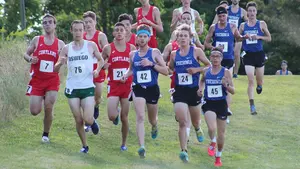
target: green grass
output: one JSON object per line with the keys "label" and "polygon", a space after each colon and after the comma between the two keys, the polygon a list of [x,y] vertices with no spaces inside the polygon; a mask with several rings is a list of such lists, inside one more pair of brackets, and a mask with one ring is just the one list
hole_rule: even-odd
{"label": "green grass", "polygon": [[[108,120],[106,112],[106,98],[101,105],[100,121],[101,125],[101,134],[96,136],[88,133],[88,141],[90,148],[90,153],[85,155],[78,152],[81,147],[79,138],[76,133],[74,120],[68,106],[67,101],[61,91],[55,109],[55,116],[51,133],[51,144],[44,144],[40,142],[42,131],[42,123],[43,113],[36,117],[31,116],[29,112],[25,113],[11,122],[0,122],[0,168],[10,169],[21,168],[59,168],[63,169],[90,168],[110,168],[114,169],[121,168],[135,169],[176,168],[199,168],[204,169],[215,168],[213,165],[214,159],[208,156],[206,151],[209,141],[207,133],[204,143],[197,143],[195,132],[191,129],[191,142],[188,147],[190,159],[189,164],[183,164],[178,157],[180,151],[178,137],[178,124],[174,119],[174,115],[168,92],[169,80],[166,76],[159,80],[163,97],[159,102],[159,135],[157,140],[152,140],[150,134],[150,125],[146,120],[146,144],[147,154],[146,159],[140,159],[137,154],[138,144],[137,137],[135,133],[135,113],[132,107],[130,113],[130,132],[128,140],[128,152],[119,152],[120,140],[120,125],[115,126]],[[232,110],[234,114],[231,118],[231,123],[227,126],[225,147],[222,158],[224,168],[255,169],[266,169],[270,168],[287,169],[300,168],[299,155],[300,150],[299,121],[300,99],[299,91],[300,77],[296,76],[283,77],[266,76],[262,95],[255,95],[255,100],[258,116],[251,116],[246,93],[247,85],[247,78],[243,75],[234,81],[236,88],[236,94],[233,98]],[[202,119],[205,134],[208,128]]]}

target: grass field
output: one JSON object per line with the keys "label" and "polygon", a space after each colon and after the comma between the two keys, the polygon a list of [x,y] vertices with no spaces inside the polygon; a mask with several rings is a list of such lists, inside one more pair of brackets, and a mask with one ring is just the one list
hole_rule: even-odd
{"label": "grass field", "polygon": [[[212,165],[215,160],[207,155],[207,146],[209,142],[206,125],[202,119],[206,138],[204,143],[197,143],[194,130],[191,131],[191,141],[188,147],[190,159],[189,164],[183,164],[178,157],[180,151],[177,131],[179,126],[174,119],[174,115],[168,92],[169,82],[168,77],[161,77],[159,81],[163,97],[159,102],[159,135],[156,140],[152,140],[150,134],[150,124],[146,121],[146,146],[147,154],[146,159],[140,159],[137,153],[138,143],[135,131],[135,114],[132,107],[130,114],[130,130],[128,144],[129,152],[120,152],[120,125],[115,126],[108,120],[106,112],[106,98],[101,105],[101,114],[99,120],[101,124],[101,134],[96,136],[88,133],[88,141],[90,148],[89,154],[78,153],[81,145],[75,129],[75,124],[66,100],[61,91],[55,109],[55,115],[51,135],[51,144],[44,144],[40,143],[42,131],[42,114],[36,117],[31,116],[29,112],[24,113],[12,121],[8,122],[0,122],[0,169],[26,168],[30,169],[45,168],[77,169],[88,168],[136,169],[175,168],[199,168],[203,169],[216,168]],[[300,80],[299,76],[282,77],[266,76],[262,95],[255,95],[255,100],[258,116],[251,116],[246,93],[247,80],[245,76],[241,76],[234,81],[236,88],[232,108],[234,114],[231,118],[231,122],[227,128],[225,148],[223,154],[223,168],[250,169],[267,169],[271,168],[286,169],[293,169],[300,168],[299,156],[300,146],[299,126],[300,94],[299,88]]]}

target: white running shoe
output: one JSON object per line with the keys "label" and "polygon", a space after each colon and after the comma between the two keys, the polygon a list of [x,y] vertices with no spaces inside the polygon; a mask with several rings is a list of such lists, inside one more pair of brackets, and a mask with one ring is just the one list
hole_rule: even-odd
{"label": "white running shoe", "polygon": [[50,139],[46,136],[43,136],[42,138],[42,142],[45,143],[50,143]]}
{"label": "white running shoe", "polygon": [[226,121],[228,125],[230,122],[230,120],[228,116]]}

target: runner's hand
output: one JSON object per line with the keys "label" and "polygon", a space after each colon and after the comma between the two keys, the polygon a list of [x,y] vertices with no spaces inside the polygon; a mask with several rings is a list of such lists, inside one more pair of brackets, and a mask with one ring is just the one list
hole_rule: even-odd
{"label": "runner's hand", "polygon": [[94,69],[93,74],[94,78],[97,78],[99,75],[99,71],[95,70]]}
{"label": "runner's hand", "polygon": [[30,63],[32,64],[36,64],[37,63],[39,59],[35,56],[32,56],[31,59]]}
{"label": "runner's hand", "polygon": [[143,58],[141,62],[141,63],[143,67],[152,66],[153,64],[153,62],[149,61],[147,58]]}

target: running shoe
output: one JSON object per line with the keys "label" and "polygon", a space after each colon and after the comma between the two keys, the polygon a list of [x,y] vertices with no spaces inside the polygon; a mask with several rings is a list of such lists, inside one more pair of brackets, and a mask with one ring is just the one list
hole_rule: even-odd
{"label": "running shoe", "polygon": [[222,166],[221,157],[216,157],[215,160],[215,164],[213,164],[217,167],[221,167]]}
{"label": "running shoe", "polygon": [[121,152],[126,151],[128,150],[126,146],[124,145],[123,144],[120,148]]}
{"label": "running shoe", "polygon": [[233,74],[233,78],[238,78],[238,75],[237,74]]}
{"label": "running shoe", "polygon": [[232,111],[228,108],[227,111],[227,116],[229,116],[233,115]]}
{"label": "running shoe", "polygon": [[84,128],[85,132],[89,132],[91,128],[90,126],[85,125]]}
{"label": "running shoe", "polygon": [[251,105],[250,107],[251,115],[256,115],[257,114],[255,105]]}
{"label": "running shoe", "polygon": [[119,114],[113,122],[114,125],[118,125],[119,121]]}
{"label": "running shoe", "polygon": [[216,144],[217,143],[211,142],[208,148],[208,155],[210,156],[214,156],[215,154],[215,148]]}
{"label": "running shoe", "polygon": [[228,125],[230,122],[230,121],[229,117],[227,117],[226,122]]}
{"label": "running shoe", "polygon": [[42,143],[50,143],[50,141],[49,137],[45,136],[42,136],[42,141],[41,139]]}
{"label": "running shoe", "polygon": [[97,135],[99,132],[99,126],[96,120],[95,120],[93,124],[91,125],[91,129],[94,135]]}
{"label": "running shoe", "polygon": [[183,151],[181,151],[179,155],[180,159],[185,163],[187,163],[189,161],[188,154],[187,152]]}
{"label": "running shoe", "polygon": [[152,139],[156,139],[158,134],[158,129],[157,124],[156,126],[152,126],[152,128],[151,135]]}
{"label": "running shoe", "polygon": [[257,86],[256,90],[257,94],[261,94],[262,90],[262,86],[261,85],[257,85]]}
{"label": "running shoe", "polygon": [[196,131],[197,138],[199,142],[203,142],[204,140],[204,134],[201,128],[198,129],[200,130]]}
{"label": "running shoe", "polygon": [[83,146],[80,151],[82,153],[88,153],[89,149],[89,147],[87,146],[85,147]]}
{"label": "running shoe", "polygon": [[141,158],[145,158],[146,154],[146,151],[144,147],[143,146],[139,148],[138,153],[140,157]]}

